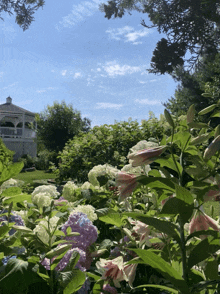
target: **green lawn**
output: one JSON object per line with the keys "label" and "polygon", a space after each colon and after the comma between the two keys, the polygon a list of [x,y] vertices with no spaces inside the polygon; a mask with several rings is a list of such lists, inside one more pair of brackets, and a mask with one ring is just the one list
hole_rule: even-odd
{"label": "green lawn", "polygon": [[54,179],[56,177],[55,174],[51,173],[46,173],[45,171],[39,170],[35,170],[37,171],[30,172],[26,172],[20,173],[15,177],[13,178],[18,179],[24,181],[26,184],[31,183],[29,184],[33,184],[33,181],[39,180],[40,182],[41,180]]}

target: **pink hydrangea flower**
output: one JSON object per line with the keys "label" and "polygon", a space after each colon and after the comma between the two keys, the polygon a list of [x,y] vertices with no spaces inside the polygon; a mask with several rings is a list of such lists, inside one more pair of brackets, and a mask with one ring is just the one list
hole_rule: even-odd
{"label": "pink hydrangea flower", "polygon": [[[215,220],[210,217],[203,212],[201,211],[197,211],[195,215],[192,219],[189,225],[189,231],[191,235],[194,232],[203,230],[207,230],[211,227],[212,228],[216,231],[219,231],[220,228],[219,227],[215,221]],[[207,237],[208,236],[201,235],[200,238],[203,239]]]}
{"label": "pink hydrangea flower", "polygon": [[124,264],[122,255],[118,257],[112,260],[99,259],[101,260],[95,264],[98,266],[96,267],[103,270],[104,272],[102,276],[103,279],[112,279],[115,286],[116,287],[120,287],[120,283],[119,282],[124,280],[128,282],[131,287],[135,277],[135,276],[137,264]]}
{"label": "pink hydrangea flower", "polygon": [[149,164],[151,163],[166,150],[166,146],[159,146],[161,147],[157,147],[148,149],[140,150],[136,152],[132,153],[128,155],[128,159],[130,160],[133,167],[135,167]]}
{"label": "pink hydrangea flower", "polygon": [[130,174],[123,172],[119,172],[116,176],[116,186],[118,186],[120,194],[120,199],[123,200],[130,195],[137,186],[138,184],[136,180],[137,176],[132,174]]}

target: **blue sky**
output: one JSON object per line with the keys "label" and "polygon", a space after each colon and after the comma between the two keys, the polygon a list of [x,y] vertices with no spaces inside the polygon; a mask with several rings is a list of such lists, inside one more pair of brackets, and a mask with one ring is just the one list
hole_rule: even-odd
{"label": "blue sky", "polygon": [[71,103],[75,109],[79,110],[83,117],[88,117],[92,122],[92,126],[106,124],[112,124],[116,121],[126,121],[130,118],[140,121],[149,117],[149,111],[153,111],[157,117],[165,110],[161,103],[166,101],[173,95],[177,85],[169,75],[159,75],[149,74],[146,69],[150,67],[151,56],[157,42],[161,37],[156,29],[147,29],[140,25],[142,18],[150,25],[147,15],[132,11],[132,15],[127,14],[123,18],[107,20],[99,9],[100,0],[81,1],[77,0],[47,0],[44,8],[37,11],[35,15],[35,20],[25,32],[16,24],[13,16],[4,15],[4,21],[0,21],[0,104],[5,103],[6,98],[10,95],[14,104],[33,112],[40,112],[48,105],[52,105],[54,101]]}

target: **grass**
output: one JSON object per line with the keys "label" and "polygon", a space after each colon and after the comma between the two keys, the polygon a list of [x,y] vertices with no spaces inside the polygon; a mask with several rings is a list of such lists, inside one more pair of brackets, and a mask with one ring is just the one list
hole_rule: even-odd
{"label": "grass", "polygon": [[27,184],[33,184],[34,182],[34,181],[38,180],[42,181],[40,180],[54,179],[56,177],[55,174],[51,173],[46,173],[45,171],[39,170],[35,170],[37,171],[27,172],[19,173],[18,175],[14,177],[14,179],[18,179],[23,181]]}

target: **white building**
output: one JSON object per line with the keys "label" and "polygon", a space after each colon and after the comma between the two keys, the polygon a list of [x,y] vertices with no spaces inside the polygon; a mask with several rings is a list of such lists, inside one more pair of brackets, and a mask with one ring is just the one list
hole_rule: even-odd
{"label": "white building", "polygon": [[[36,130],[35,114],[22,108],[12,104],[12,97],[6,98],[6,103],[0,105],[0,137],[3,141],[7,148],[15,152],[14,159],[15,161],[20,157],[25,154],[29,154],[30,156],[35,157],[37,153],[36,135],[35,128]],[[34,125],[34,129],[30,128],[30,125]]]}

